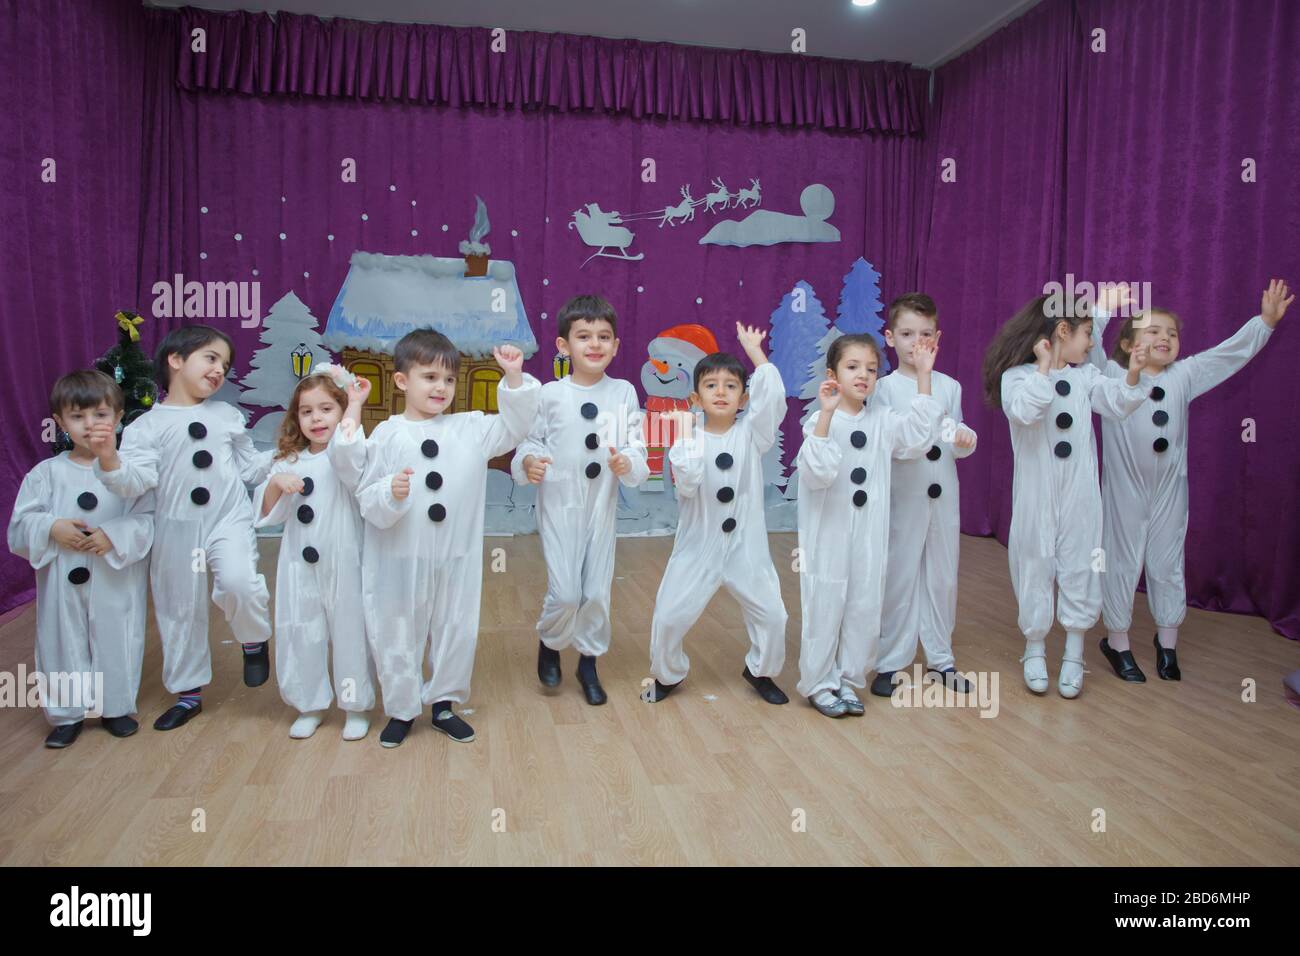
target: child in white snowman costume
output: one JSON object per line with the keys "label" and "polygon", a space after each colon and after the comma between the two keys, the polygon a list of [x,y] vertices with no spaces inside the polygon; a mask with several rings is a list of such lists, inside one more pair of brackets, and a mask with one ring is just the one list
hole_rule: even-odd
{"label": "child in white snowman costume", "polygon": [[596,660],[608,651],[611,637],[610,598],[613,579],[619,487],[640,486],[649,475],[635,390],[630,383],[604,374],[618,350],[615,310],[605,299],[585,294],[568,301],[557,316],[557,349],[571,360],[571,374],[542,386],[538,414],[511,462],[515,482],[537,484],[536,512],[549,581],[536,628],[539,638],[537,672],[542,685],[553,688],[561,683],[560,651],[573,647],[579,654],[577,677],[587,703],[597,707],[608,700],[597,673]]}
{"label": "child in white snowman costume", "polygon": [[[977,434],[963,423],[961,384],[938,370],[931,372],[932,396],[941,408],[941,426],[935,441],[922,457],[893,460],[891,479],[889,545],[880,654],[871,688],[873,696],[891,697],[895,674],[911,665],[919,643],[924,650],[927,667],[957,693],[969,693],[971,683],[956,670],[952,647],[956,611],[960,536],[960,500],[956,462],[974,453]],[[889,307],[885,339],[898,356],[899,368],[879,381],[875,401],[900,412],[906,411],[917,393],[918,377],[914,360],[915,343],[929,339],[939,342],[938,311],[933,299],[922,293],[910,293],[895,300]]]}
{"label": "child in white snowman costume", "polygon": [[179,699],[153,723],[156,730],[178,729],[201,712],[201,690],[212,677],[207,604],[208,569],[213,573],[212,601],[223,610],[234,636],[243,645],[244,683],[252,688],[264,684],[271,674],[268,644],[271,634],[269,595],[264,577],[259,573],[253,509],[246,486],[260,484],[271,467],[271,451],[258,452],[236,407],[212,397],[222,386],[235,355],[230,337],[217,328],[194,325],[171,330],[159,345],[153,365],[165,398],[123,430],[120,453],[111,424],[96,425],[89,440],[97,456],[94,473],[113,494],[131,498],[152,489],[156,491],[155,535],[150,566],[153,605],[162,644],[164,686]]}
{"label": "child in white snowman costume", "polygon": [[[258,510],[257,527],[284,525],[277,566],[275,602],[276,672],[282,699],[299,713],[289,732],[293,739],[312,737],[335,697],[346,714],[343,736],[348,741],[365,738],[369,725],[368,712],[375,704],[374,677],[366,640],[361,577],[363,523],[354,496],[365,467],[365,448],[360,411],[370,390],[369,380],[355,377],[336,365],[318,365],[294,387],[278,436],[275,460],[269,475],[253,496]],[[331,649],[333,658],[333,690],[330,678]]]}
{"label": "child in white snowman costume", "polygon": [[516,447],[536,416],[540,383],[522,371],[523,353],[513,345],[498,346],[493,353],[504,374],[497,389],[498,415],[475,411],[452,413],[461,357],[458,348],[443,334],[426,327],[409,332],[395,345],[393,385],[405,393],[405,411],[381,422],[367,440],[365,469],[356,494],[365,523],[362,574],[366,627],[389,721],[381,734],[380,745],[391,748],[401,745],[425,704],[432,705],[432,726],[458,743],[474,740],[474,730],[452,707],[468,700],[477,641],[481,600],[484,516],[488,462]]}
{"label": "child in white snowman costume", "polygon": [[1108,634],[1100,642],[1102,652],[1119,678],[1136,684],[1146,680],[1132,653],[1129,635],[1137,580],[1145,566],[1148,602],[1158,630],[1153,638],[1158,676],[1166,681],[1182,679],[1176,653],[1178,630],[1186,614],[1185,543],[1188,520],[1188,428],[1190,403],[1241,370],[1268,342],[1293,299],[1285,282],[1274,279],[1263,293],[1260,312],[1225,341],[1201,353],[1180,359],[1181,320],[1170,311],[1152,308],[1123,322],[1109,361],[1101,340],[1115,304],[1132,305],[1131,295],[1124,285],[1109,291],[1095,312],[1091,362],[1109,378],[1120,379],[1129,363],[1129,351],[1137,343],[1148,345],[1148,358],[1141,371],[1141,387],[1147,398],[1135,414],[1119,422],[1103,419],[1102,428],[1105,467],[1103,471],[1104,545],[1108,568],[1102,583],[1102,615]]}
{"label": "child in white snowman costume", "polygon": [[788,405],[780,374],[761,349],[765,332],[736,323],[739,342],[756,369],[746,392],[745,369],[733,355],[719,352],[696,363],[691,403],[704,413],[701,427],[692,412],[673,412],[675,434],[680,436],[668,454],[680,512],[674,546],[658,590],[652,623],[650,653],[653,682],[642,696],[648,702],[660,702],[685,679],[690,664],[682,642],[720,587],[726,587],[741,606],[750,643],[742,676],[770,704],[784,704],[789,700],[774,681],[784,666],[787,616],[769,546],[764,511],[763,455],[773,446]]}
{"label": "child in white snowman costume", "polygon": [[[799,692],[827,717],[864,714],[864,708],[854,689],[864,687],[868,670],[875,662],[879,647],[889,535],[891,460],[922,455],[934,442],[942,411],[931,395],[931,374],[938,345],[933,339],[919,340],[912,349],[918,389],[905,414],[868,400],[875,390],[881,359],[879,347],[871,335],[853,334],[835,339],[827,351],[827,377],[817,392],[821,410],[805,424],[804,439],[796,460],[799,475],[798,530],[802,626]],[[924,534],[924,529],[911,529],[911,534]]]}
{"label": "child in white snowman costume", "polygon": [[[44,746],[58,750],[74,743],[87,717],[98,711],[103,727],[116,737],[131,736],[139,727],[134,718],[145,640],[148,557],[153,538],[152,491],[135,498],[120,498],[97,479],[91,467],[96,455],[88,440],[96,425],[109,433],[123,417],[124,397],[119,385],[101,371],[80,370],[61,377],[51,390],[50,409],[59,428],[67,434],[74,448],[38,463],[22,480],[6,535],[11,552],[29,562],[37,575],[35,670],[46,680],[42,704],[51,727]],[[102,699],[94,699],[94,674],[102,674]]]}
{"label": "child in white snowman costume", "polygon": [[1024,679],[1031,692],[1042,694],[1049,688],[1045,639],[1052,626],[1054,597],[1057,617],[1067,634],[1058,683],[1059,695],[1071,700],[1081,692],[1085,670],[1083,646],[1085,632],[1097,622],[1101,608],[1102,506],[1092,412],[1117,422],[1132,414],[1147,396],[1139,385],[1139,372],[1148,357],[1146,344],[1135,346],[1124,378],[1108,378],[1086,361],[1092,342],[1092,319],[1051,307],[1052,298],[1044,294],[1031,301],[999,329],[983,360],[983,382],[988,402],[1003,408],[1010,426],[1014,460],[1011,525],[1008,540],[1010,572],[1019,610],[1018,625],[1025,638]]}

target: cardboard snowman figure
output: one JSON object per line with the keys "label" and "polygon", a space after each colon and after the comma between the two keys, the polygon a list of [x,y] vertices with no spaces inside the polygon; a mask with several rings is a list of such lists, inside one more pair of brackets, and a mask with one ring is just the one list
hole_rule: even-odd
{"label": "cardboard snowman figure", "polygon": [[688,410],[695,366],[705,356],[720,350],[712,332],[703,326],[685,323],[664,330],[648,345],[648,359],[641,370],[641,383],[646,395],[646,412],[644,423],[647,457],[650,475],[641,490],[662,490],[664,462],[667,452],[676,439],[669,413],[675,410]]}

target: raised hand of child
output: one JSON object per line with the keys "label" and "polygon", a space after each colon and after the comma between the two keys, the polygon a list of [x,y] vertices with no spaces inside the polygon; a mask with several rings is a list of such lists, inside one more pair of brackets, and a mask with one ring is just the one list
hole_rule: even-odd
{"label": "raised hand of child", "polygon": [[81,545],[89,533],[89,528],[84,521],[77,519],[58,519],[52,525],[49,533],[51,539],[57,544],[70,550],[81,550]]}
{"label": "raised hand of child", "polygon": [[1261,305],[1261,316],[1264,322],[1271,328],[1276,328],[1287,310],[1295,299],[1294,293],[1287,295],[1290,291],[1285,281],[1275,279],[1270,281],[1269,287],[1263,293]]}
{"label": "raised hand of child", "polygon": [[96,528],[84,537],[78,549],[98,555],[102,555],[113,549],[112,543],[102,528]]}
{"label": "raised hand of child", "polygon": [[932,338],[921,338],[916,341],[912,351],[913,365],[918,372],[929,372],[933,370],[937,356],[938,346],[938,334]]}
{"label": "raised hand of child", "polygon": [[629,457],[619,452],[613,445],[609,447],[610,456],[608,462],[610,469],[615,475],[620,477],[629,473],[631,469],[631,463]]}
{"label": "raised hand of child", "polygon": [[976,446],[977,436],[974,432],[963,425],[959,425],[955,433],[953,440],[953,445],[958,448],[965,449],[972,449]]}
{"label": "raised hand of child", "polygon": [[762,344],[767,332],[752,326],[745,326],[737,320],[736,327],[738,339],[743,349],[755,364],[761,364],[761,360],[767,359],[762,350]]}
{"label": "raised hand of child", "polygon": [[819,387],[818,395],[821,412],[832,412],[840,405],[841,393],[838,383],[834,379],[826,378]]}
{"label": "raised hand of child", "polygon": [[1115,316],[1121,307],[1135,305],[1135,300],[1131,288],[1126,282],[1112,285],[1104,285],[1097,302],[1098,306],[1106,313],[1111,316]]}
{"label": "raised hand of child", "polygon": [[529,483],[540,484],[544,479],[547,467],[552,461],[549,457],[528,455],[524,460],[524,470]]}
{"label": "raised hand of child", "polygon": [[371,382],[365,377],[357,375],[349,385],[346,390],[349,405],[354,406],[364,405],[365,402],[371,390]]}
{"label": "raised hand of child", "polygon": [[116,424],[105,422],[100,422],[91,425],[89,430],[87,439],[91,452],[98,458],[103,458],[105,455],[116,451]]}
{"label": "raised hand of child", "polygon": [[284,494],[291,494],[300,493],[306,485],[300,477],[288,472],[280,472],[271,477],[270,484]]}
{"label": "raised hand of child", "polygon": [[507,344],[493,348],[493,355],[499,366],[508,374],[521,374],[524,357],[522,352],[518,347]]}
{"label": "raised hand of child", "polygon": [[410,492],[410,477],[414,472],[413,468],[407,467],[400,472],[394,475],[391,482],[391,489],[393,497],[398,500],[402,500],[408,497]]}

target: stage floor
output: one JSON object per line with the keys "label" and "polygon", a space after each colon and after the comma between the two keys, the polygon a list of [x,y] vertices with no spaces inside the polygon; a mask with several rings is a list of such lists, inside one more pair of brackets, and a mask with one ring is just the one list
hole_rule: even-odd
{"label": "stage floor", "polygon": [[[211,608],[215,677],[204,696],[204,713],[178,732],[155,733],[151,721],[171,702],[160,683],[160,649],[151,618],[138,735],[118,741],[90,721],[78,742],[62,752],[42,748],[47,726],[39,709],[0,708],[0,865],[459,864],[697,864],[1294,865],[1300,858],[1300,712],[1282,699],[1281,676],[1300,666],[1300,649],[1258,618],[1190,610],[1179,647],[1182,683],[1157,680],[1145,596],[1138,596],[1133,646],[1149,682],[1130,686],[1114,677],[1098,650],[1099,627],[1087,639],[1088,676],[1080,699],[1066,702],[1054,690],[1064,634],[1048,638],[1052,690],[1040,699],[1024,688],[1005,550],[993,540],[963,537],[957,666],[998,675],[997,716],[966,708],[903,708],[865,694],[866,716],[830,721],[795,696],[799,635],[798,583],[789,558],[796,536],[774,533],[771,542],[789,612],[786,669],[779,683],[793,699],[784,707],[765,705],[740,677],[747,640],[735,601],[720,593],[687,641],[692,673],[676,695],[655,706],[641,702],[653,602],[672,538],[619,540],[612,651],[600,664],[609,704],[586,707],[575,679],[576,655],[566,651],[562,687],[544,692],[535,677],[535,618],[546,583],[538,537],[486,539],[487,549],[504,548],[507,571],[487,574],[473,695],[465,711],[479,739],[457,745],[430,728],[427,712],[400,749],[379,747],[383,716],[376,712],[368,739],[344,743],[338,711],[306,742],[287,737],[293,715],[272,681],[257,690],[243,687],[240,654],[218,609]],[[0,669],[32,668],[35,615],[30,605],[0,624]],[[261,540],[262,567],[272,585],[278,540]],[[1256,682],[1256,701],[1242,702],[1246,678]]]}

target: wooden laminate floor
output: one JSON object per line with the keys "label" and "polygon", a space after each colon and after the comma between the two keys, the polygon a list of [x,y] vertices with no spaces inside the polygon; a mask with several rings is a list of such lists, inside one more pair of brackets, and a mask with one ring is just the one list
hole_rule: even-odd
{"label": "wooden laminate floor", "polygon": [[[118,741],[90,722],[75,746],[60,752],[42,748],[46,725],[40,710],[0,708],[0,864],[1112,864],[1296,864],[1300,859],[1300,714],[1282,699],[1281,676],[1300,666],[1300,649],[1255,618],[1190,610],[1180,644],[1181,684],[1156,680],[1145,597],[1137,601],[1133,643],[1149,683],[1127,686],[1110,673],[1090,633],[1086,655],[1091,669],[1081,699],[1066,702],[1054,691],[1063,634],[1048,638],[1053,689],[1041,699],[1024,688],[1005,550],[992,540],[963,537],[957,666],[998,675],[997,716],[981,717],[977,708],[914,709],[866,696],[866,716],[830,721],[798,698],[782,708],[763,704],[740,677],[746,641],[737,606],[724,592],[715,599],[687,642],[692,674],[677,694],[657,706],[641,702],[653,600],[673,539],[622,539],[618,546],[613,648],[600,667],[610,704],[588,708],[573,678],[574,653],[564,655],[565,682],[545,693],[535,679],[535,618],[546,581],[538,537],[487,540],[506,552],[506,572],[487,574],[470,721],[479,735],[471,745],[454,744],[421,721],[401,749],[379,747],[380,713],[365,741],[344,743],[337,710],[307,742],[288,739],[292,718],[273,682],[252,691],[242,685],[240,654],[219,612],[213,607],[214,681],[205,694],[203,714],[176,733],[155,733],[150,722],[170,701],[160,683],[161,652],[151,620],[138,735]],[[799,641],[798,583],[788,560],[794,535],[770,536],[790,614],[783,688],[794,697]],[[32,668],[35,610],[29,606],[0,625],[0,669]],[[262,569],[273,579],[278,540],[262,540]],[[1241,699],[1247,677],[1258,687],[1253,703]]]}

